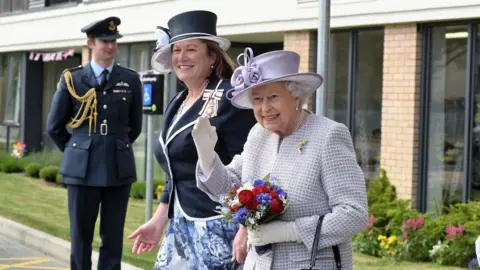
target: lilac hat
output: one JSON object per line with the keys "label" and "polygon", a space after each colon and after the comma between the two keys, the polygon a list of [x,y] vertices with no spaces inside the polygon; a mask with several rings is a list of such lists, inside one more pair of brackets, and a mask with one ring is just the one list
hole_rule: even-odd
{"label": "lilac hat", "polygon": [[[300,57],[296,52],[282,50],[269,52],[253,57],[253,53],[252,49],[247,47],[244,52],[237,57],[237,61],[239,65],[235,70],[231,79],[231,84],[234,88],[229,91],[233,97],[231,97],[231,101],[234,106],[243,109],[252,109],[251,94],[251,89],[266,84],[279,81],[287,81],[296,82],[305,87],[307,94],[311,94],[319,88],[323,82],[323,78],[320,74],[314,73],[298,73],[299,67]],[[242,56],[244,61],[243,65],[239,62]]]}

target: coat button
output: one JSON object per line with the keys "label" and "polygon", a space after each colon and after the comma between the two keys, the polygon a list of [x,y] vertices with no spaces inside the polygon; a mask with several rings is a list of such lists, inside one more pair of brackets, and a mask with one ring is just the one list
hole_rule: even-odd
{"label": "coat button", "polygon": [[129,148],[129,144],[126,144],[126,147]]}
{"label": "coat button", "polygon": [[102,106],[104,107],[102,108],[107,109],[107,105],[106,104]]}
{"label": "coat button", "polygon": [[72,143],[74,144],[71,146],[76,147],[76,143]]}
{"label": "coat button", "polygon": [[106,95],[106,91],[103,91],[103,95]]}
{"label": "coat button", "polygon": [[127,98],[123,97],[123,100],[126,101],[126,99]]}

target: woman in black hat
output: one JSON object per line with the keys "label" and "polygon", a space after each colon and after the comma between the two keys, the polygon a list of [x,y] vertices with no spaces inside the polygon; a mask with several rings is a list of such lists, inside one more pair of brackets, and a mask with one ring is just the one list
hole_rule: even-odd
{"label": "woman in black hat", "polygon": [[198,158],[191,132],[197,118],[201,116],[207,117],[218,133],[218,143],[214,146],[224,164],[229,164],[234,156],[241,153],[249,131],[255,123],[255,119],[251,111],[234,108],[226,97],[227,91],[231,89],[230,80],[234,70],[234,64],[225,51],[230,47],[230,41],[216,35],[216,27],[217,17],[214,13],[206,11],[189,11],[169,19],[168,28],[157,27],[157,47],[152,60],[152,65],[157,71],[165,73],[173,71],[186,89],[175,96],[167,106],[165,113],[164,126],[155,146],[155,156],[167,175],[167,179],[159,207],[152,219],[135,231],[129,238],[136,238],[133,249],[137,253],[152,251],[159,242],[165,227],[168,223],[154,269],[231,269],[235,259],[241,263],[246,255],[246,231],[242,230],[237,235],[238,225],[222,221],[222,217],[216,210],[218,204],[197,188],[195,174],[197,162],[202,163]]}

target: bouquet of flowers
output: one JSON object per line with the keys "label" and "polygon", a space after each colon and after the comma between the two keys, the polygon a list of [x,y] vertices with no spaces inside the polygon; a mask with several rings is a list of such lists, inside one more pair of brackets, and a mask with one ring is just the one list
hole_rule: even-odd
{"label": "bouquet of flowers", "polygon": [[[232,220],[250,229],[255,230],[257,226],[265,223],[284,213],[288,205],[287,194],[282,190],[280,186],[274,184],[274,179],[268,175],[262,179],[252,180],[243,184],[242,186],[233,185],[231,189],[225,194],[220,195],[219,202],[221,204],[219,213],[223,215],[225,220],[230,221]],[[268,249],[268,244],[267,247],[259,248],[256,247],[257,251]]]}

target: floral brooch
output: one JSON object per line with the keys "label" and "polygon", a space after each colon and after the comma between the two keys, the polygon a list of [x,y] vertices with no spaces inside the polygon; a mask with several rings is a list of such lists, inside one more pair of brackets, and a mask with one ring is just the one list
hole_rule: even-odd
{"label": "floral brooch", "polygon": [[302,153],[305,145],[307,144],[308,140],[304,139],[303,139],[298,143],[297,147],[298,145],[298,149],[299,153]]}

